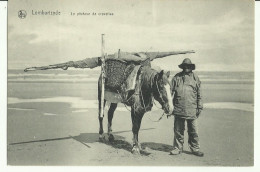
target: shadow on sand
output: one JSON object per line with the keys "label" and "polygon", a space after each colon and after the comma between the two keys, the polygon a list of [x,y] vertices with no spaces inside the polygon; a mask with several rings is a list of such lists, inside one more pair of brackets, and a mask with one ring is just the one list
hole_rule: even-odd
{"label": "shadow on sand", "polygon": [[[114,141],[108,141],[107,135],[106,134],[106,139],[101,141],[99,139],[99,134],[97,133],[81,133],[81,134],[77,136],[73,136],[57,138],[49,139],[36,140],[21,142],[11,143],[8,145],[16,145],[32,143],[43,142],[57,141],[62,140],[73,139],[79,142],[89,148],[91,148],[92,147],[87,144],[89,143],[93,143],[98,142],[103,143],[107,145],[111,146],[116,149],[121,149],[131,152],[132,148],[132,146],[129,142],[125,141],[125,137],[123,137],[115,134],[117,134],[127,132],[132,132],[131,130],[129,131],[121,131],[115,132],[113,133],[114,137]],[[147,152],[143,150],[140,151],[141,155],[148,155],[151,154]],[[144,130],[150,130],[155,128],[149,128],[147,129],[141,129]]]}
{"label": "shadow on sand", "polygon": [[160,143],[148,142],[144,142],[143,144],[142,142],[142,147],[147,147],[153,150],[167,152],[169,152],[173,150],[173,146]]}
{"label": "shadow on sand", "polygon": [[[161,151],[171,153],[169,152],[173,150],[173,146],[160,143],[148,142],[144,142],[143,144],[142,142],[142,147],[147,147],[153,150],[157,151]],[[181,152],[187,154],[191,155],[193,154],[189,151],[184,150]]]}

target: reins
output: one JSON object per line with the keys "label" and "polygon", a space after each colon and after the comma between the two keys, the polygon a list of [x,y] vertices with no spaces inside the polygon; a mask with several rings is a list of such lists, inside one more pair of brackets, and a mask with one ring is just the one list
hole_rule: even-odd
{"label": "reins", "polygon": [[165,101],[164,101],[160,91],[159,90],[158,84],[157,81],[155,81],[156,83],[157,90],[159,94],[159,98],[160,98],[163,104],[165,104]]}

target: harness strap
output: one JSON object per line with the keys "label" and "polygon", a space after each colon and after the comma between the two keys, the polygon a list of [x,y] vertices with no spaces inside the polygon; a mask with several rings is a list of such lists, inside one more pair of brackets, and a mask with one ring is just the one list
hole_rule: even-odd
{"label": "harness strap", "polygon": [[[139,84],[138,90],[135,89],[135,94],[134,92],[127,100],[127,101],[131,99],[130,98],[134,97],[132,96],[134,95],[138,95],[140,94],[136,94],[137,90],[138,91],[140,92],[141,102],[145,111],[146,112],[147,112],[147,108],[144,101],[142,90],[142,79],[141,81],[143,72],[142,68],[140,68],[140,73],[138,77],[138,82],[140,82],[135,84]],[[165,103],[165,102],[162,97],[161,92],[159,90],[158,84],[156,80],[155,79],[156,87],[156,88],[159,94],[159,96],[162,102]],[[158,122],[162,119],[165,114],[164,111],[163,113],[159,119],[155,121],[150,119],[149,117],[149,119],[153,122]],[[153,93],[151,93],[152,95],[152,104],[154,104],[158,109],[162,109],[163,108],[158,108],[159,107],[155,104],[154,100]],[[131,112],[128,108],[125,103],[123,103],[127,110]],[[151,89],[152,87],[152,80],[151,82]],[[135,108],[135,103],[133,105]]]}
{"label": "harness strap", "polygon": [[165,101],[164,101],[160,91],[159,90],[158,84],[157,81],[155,81],[156,83],[157,90],[159,94],[159,98],[161,99],[162,103],[165,103]]}

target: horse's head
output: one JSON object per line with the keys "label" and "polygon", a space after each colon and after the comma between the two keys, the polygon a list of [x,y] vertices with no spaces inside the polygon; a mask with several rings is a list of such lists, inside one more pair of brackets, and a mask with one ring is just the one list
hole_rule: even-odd
{"label": "horse's head", "polygon": [[173,105],[172,100],[171,89],[170,84],[168,79],[169,79],[170,72],[164,73],[163,69],[161,72],[156,75],[154,84],[154,95],[153,93],[155,100],[156,100],[161,104],[162,108],[166,114],[171,114],[173,111]]}

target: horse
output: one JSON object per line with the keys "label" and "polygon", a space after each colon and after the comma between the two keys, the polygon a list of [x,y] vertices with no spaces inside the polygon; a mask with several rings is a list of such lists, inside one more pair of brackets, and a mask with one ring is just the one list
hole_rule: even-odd
{"label": "horse", "polygon": [[[159,72],[149,66],[142,66],[139,70],[138,75],[136,80],[136,84],[134,92],[128,99],[128,102],[125,104],[131,107],[131,116],[132,124],[133,142],[132,153],[136,154],[140,154],[141,147],[138,140],[138,135],[141,124],[142,119],[145,113],[151,110],[153,105],[153,99],[158,101],[162,107],[163,111],[167,114],[171,114],[173,110],[172,97],[170,89],[169,77],[170,73],[168,72],[166,73],[162,70]],[[114,137],[112,133],[112,121],[114,114],[117,107],[117,103],[111,103],[108,112],[108,137],[109,141],[113,141]],[[99,115],[99,140],[105,139],[103,128],[103,117],[100,117],[101,108],[105,108],[101,106],[101,79],[99,79],[98,86]],[[106,102],[108,100],[104,100],[104,107]]]}

